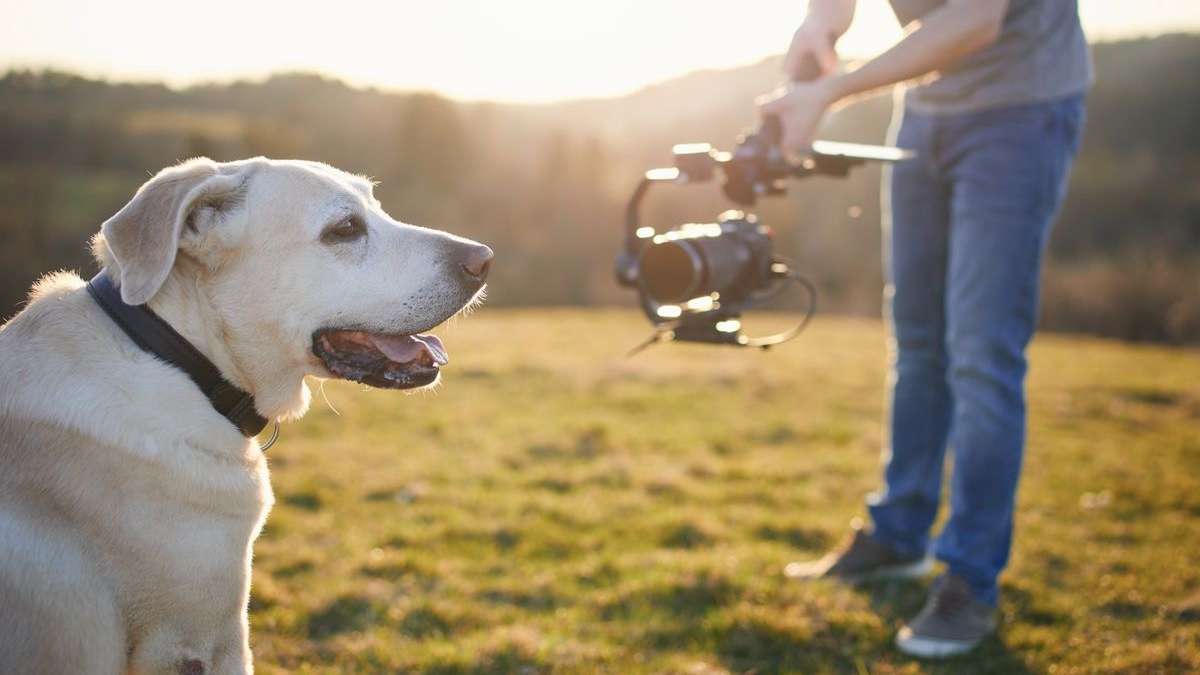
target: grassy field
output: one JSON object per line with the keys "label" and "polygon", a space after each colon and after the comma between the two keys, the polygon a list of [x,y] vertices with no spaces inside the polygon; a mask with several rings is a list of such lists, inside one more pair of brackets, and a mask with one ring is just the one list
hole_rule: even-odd
{"label": "grassy field", "polygon": [[788,561],[817,556],[839,540],[877,479],[884,355],[880,323],[820,317],[804,336],[769,353],[686,346],[662,346],[627,361],[621,355],[647,332],[638,315],[619,311],[506,311],[485,309],[442,332],[452,359],[436,391],[406,395],[329,382],[304,420],[287,426],[269,453],[278,502],[257,545],[252,595],[252,641],[259,673],[595,674],[976,673],[1186,673],[1200,661],[1200,353],[1058,336],[1040,336],[1032,350],[1030,433],[1012,564],[1002,578],[1001,629],[975,655],[944,663],[913,661],[892,648],[895,630],[922,605],[928,582],[893,582],[858,588],[788,582],[780,572]]}

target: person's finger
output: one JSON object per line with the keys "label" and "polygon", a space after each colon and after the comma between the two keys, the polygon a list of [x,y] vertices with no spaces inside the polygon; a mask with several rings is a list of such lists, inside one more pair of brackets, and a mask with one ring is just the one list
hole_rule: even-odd
{"label": "person's finger", "polygon": [[787,151],[791,152],[795,152],[799,150],[801,140],[796,132],[794,124],[790,124],[788,118],[783,120],[783,133],[781,141],[781,147]]}
{"label": "person's finger", "polygon": [[808,43],[808,39],[802,27],[795,32],[784,59],[782,66],[784,73],[790,76],[796,69],[803,60],[804,56],[811,48]]}
{"label": "person's finger", "polygon": [[836,37],[831,34],[816,34],[801,27],[795,34],[783,61],[783,69],[790,81],[808,81],[831,75],[836,73],[839,63],[835,47]]}
{"label": "person's finger", "polygon": [[781,115],[787,112],[789,106],[784,95],[780,95],[778,92],[759,97],[757,101],[760,117],[772,115]]}
{"label": "person's finger", "polygon": [[830,44],[827,48],[814,50],[813,54],[818,64],[822,77],[833,75],[837,71],[838,65],[838,58],[836,52]]}
{"label": "person's finger", "polygon": [[794,48],[789,50],[784,59],[782,70],[791,80],[791,74],[795,72],[796,68],[796,64],[800,61],[799,51]]}
{"label": "person's finger", "polygon": [[804,54],[803,59],[797,62],[794,68],[788,72],[790,82],[809,82],[820,78],[823,74],[817,52],[813,51],[809,51]]}

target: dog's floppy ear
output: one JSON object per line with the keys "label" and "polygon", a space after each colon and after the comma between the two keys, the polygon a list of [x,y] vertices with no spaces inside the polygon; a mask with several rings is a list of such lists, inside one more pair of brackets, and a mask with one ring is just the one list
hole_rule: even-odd
{"label": "dog's floppy ear", "polygon": [[206,158],[198,158],[161,171],[141,187],[131,201],[102,225],[101,232],[116,269],[112,270],[124,301],[133,305],[144,304],[157,293],[172,269],[184,230],[189,229],[201,233],[219,217],[223,209],[231,208],[240,202],[246,173],[243,167],[222,166]]}

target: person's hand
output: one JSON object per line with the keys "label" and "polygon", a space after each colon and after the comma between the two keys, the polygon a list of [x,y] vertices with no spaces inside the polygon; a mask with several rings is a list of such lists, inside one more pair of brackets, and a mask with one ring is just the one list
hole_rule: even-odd
{"label": "person's hand", "polygon": [[808,82],[796,82],[758,99],[760,118],[776,114],[780,119],[783,132],[781,142],[782,150],[804,154],[809,153],[817,131],[827,111],[837,100],[833,78],[824,78]]}
{"label": "person's hand", "polygon": [[838,58],[834,47],[837,37],[837,32],[822,22],[811,17],[796,30],[783,63],[783,69],[790,82],[808,81],[831,75],[838,69]]}

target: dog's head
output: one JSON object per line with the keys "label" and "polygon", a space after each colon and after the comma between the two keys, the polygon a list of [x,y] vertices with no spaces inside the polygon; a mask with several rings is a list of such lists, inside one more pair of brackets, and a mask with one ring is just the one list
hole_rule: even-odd
{"label": "dog's head", "polygon": [[262,414],[278,417],[301,414],[309,399],[302,375],[333,376],[385,388],[414,388],[434,383],[447,356],[438,338],[422,334],[480,299],[493,252],[485,246],[446,233],[396,222],[383,211],[368,181],[318,162],[255,159],[225,164],[199,158],[162,171],[141,187],[133,200],[105,223],[94,243],[95,253],[118,284],[125,303],[150,305],[209,356],[232,382],[256,395]]}

